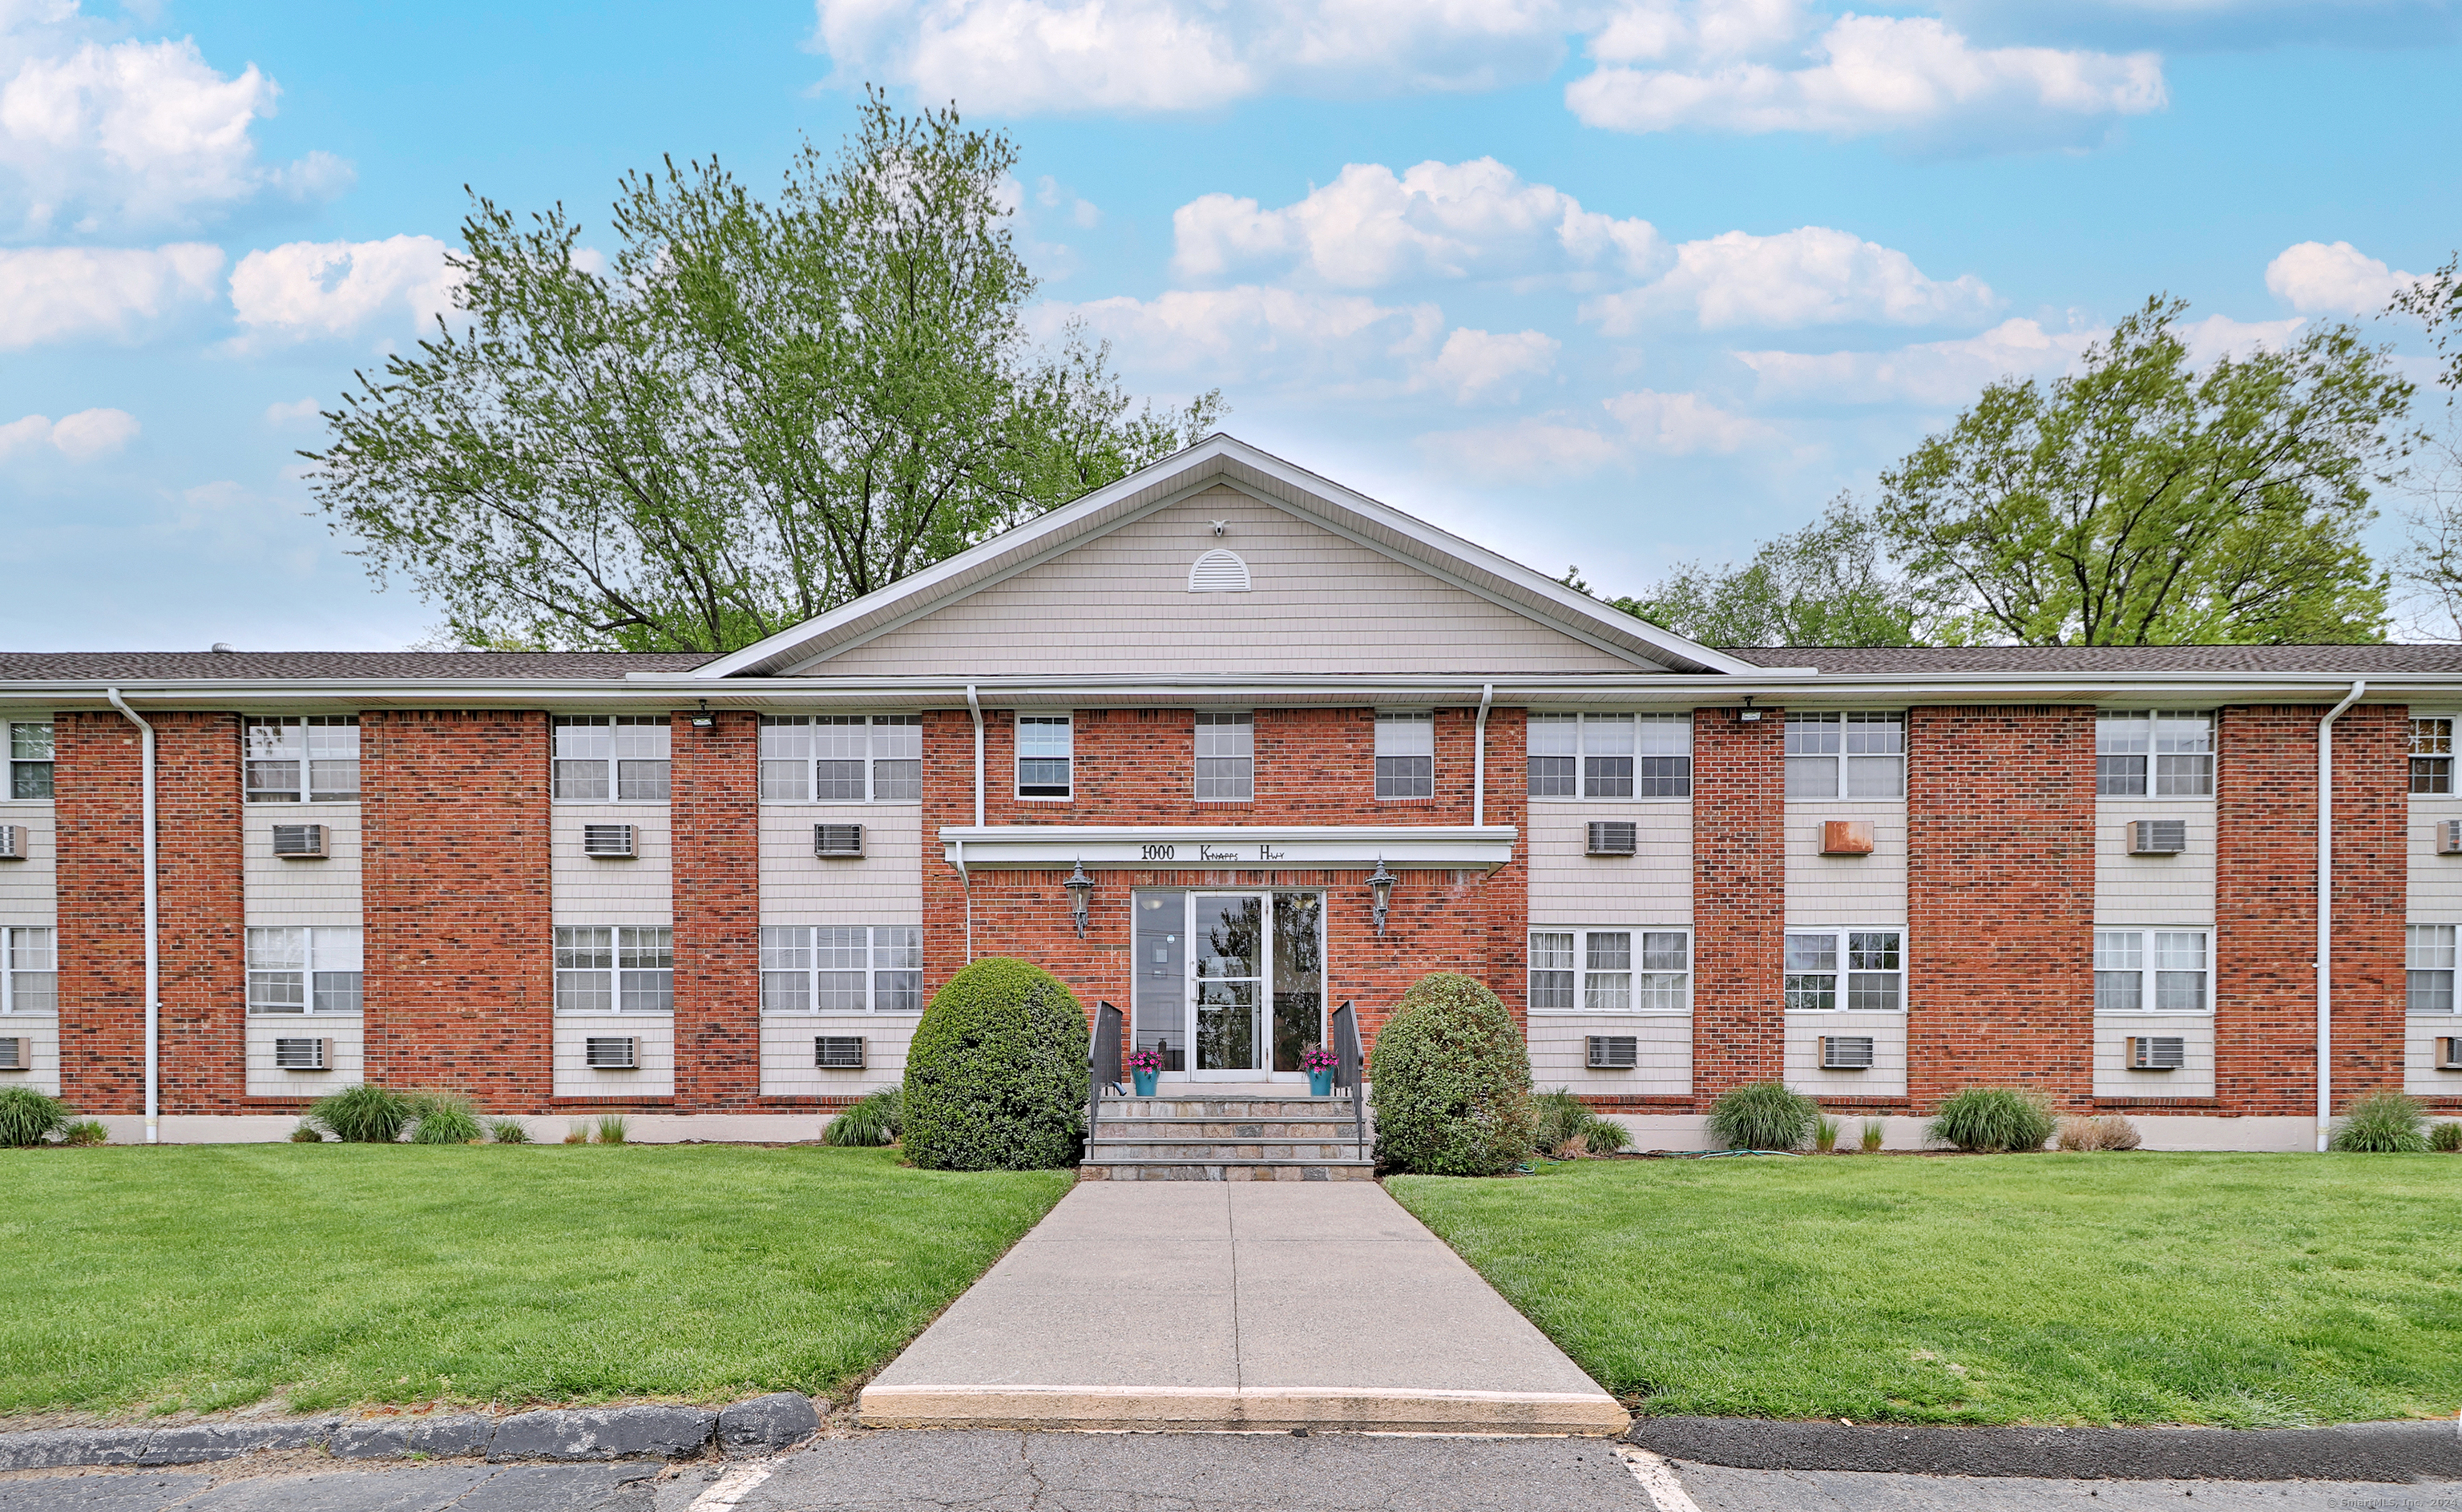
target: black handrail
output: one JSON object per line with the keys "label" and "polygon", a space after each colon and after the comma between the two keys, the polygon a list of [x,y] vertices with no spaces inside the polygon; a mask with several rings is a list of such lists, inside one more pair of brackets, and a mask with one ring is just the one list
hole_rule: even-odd
{"label": "black handrail", "polygon": [[1095,1137],[1101,1099],[1107,1085],[1115,1095],[1121,1091],[1117,1079],[1121,1057],[1123,1017],[1119,1009],[1107,1002],[1100,1002],[1090,1054],[1090,1091],[1087,1137],[1090,1142]]}
{"label": "black handrail", "polygon": [[1346,999],[1331,1017],[1331,1030],[1337,1057],[1336,1085],[1350,1090],[1353,1106],[1355,1146],[1362,1158],[1369,1154],[1366,1140],[1362,1053],[1353,1004]]}

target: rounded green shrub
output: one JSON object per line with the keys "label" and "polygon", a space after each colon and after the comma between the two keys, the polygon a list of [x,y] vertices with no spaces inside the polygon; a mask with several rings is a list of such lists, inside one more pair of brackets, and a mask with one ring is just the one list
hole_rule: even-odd
{"label": "rounded green shrub", "polygon": [[1812,1138],[1820,1112],[1817,1103],[1774,1080],[1733,1087],[1715,1099],[1709,1117],[1709,1132],[1723,1149],[1793,1151]]}
{"label": "rounded green shrub", "polygon": [[901,1093],[897,1087],[887,1087],[872,1092],[831,1120],[823,1131],[822,1143],[830,1146],[852,1147],[881,1147],[896,1144],[899,1136]]}
{"label": "rounded green shrub", "polygon": [[2363,1095],[2345,1106],[2343,1115],[2331,1139],[2331,1149],[2340,1153],[2422,1153],[2430,1150],[2430,1137],[2423,1132],[2424,1111],[2417,1101],[2397,1091],[2379,1091]]}
{"label": "rounded green shrub", "polygon": [[1493,1176],[1529,1157],[1538,1128],[1526,1046],[1509,1012],[1487,986],[1467,975],[1435,972],[1410,986],[1375,1040],[1369,1073],[1378,1163],[1389,1170],[1426,1175]]}
{"label": "rounded green shrub", "polygon": [[2051,1136],[2057,1124],[2045,1099],[2040,1093],[2009,1088],[1966,1088],[1945,1100],[1927,1128],[1927,1137],[1973,1153],[2038,1152]]}
{"label": "rounded green shrub", "polygon": [[0,1089],[0,1147],[22,1148],[39,1144],[69,1121],[73,1112],[65,1102],[23,1086]]}
{"label": "rounded green shrub", "polygon": [[306,1121],[346,1142],[395,1142],[413,1120],[415,1111],[409,1099],[375,1084],[364,1084],[321,1097],[307,1111]]}
{"label": "rounded green shrub", "polygon": [[945,1170],[1023,1170],[1073,1166],[1083,1157],[1086,1104],[1090,1091],[1089,1034],[1085,1014],[1068,985],[1038,966],[1012,958],[984,958],[960,970],[929,1003],[910,1043],[900,1098],[900,1134],[907,1156],[918,1168]]}

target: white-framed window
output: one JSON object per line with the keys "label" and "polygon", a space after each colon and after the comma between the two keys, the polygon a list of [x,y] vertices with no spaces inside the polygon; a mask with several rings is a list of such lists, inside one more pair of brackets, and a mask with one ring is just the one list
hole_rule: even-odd
{"label": "white-framed window", "polygon": [[1253,715],[1248,712],[1199,711],[1195,716],[1195,798],[1199,801],[1246,802],[1254,799]]}
{"label": "white-framed window", "polygon": [[5,757],[7,768],[5,787],[0,787],[0,795],[15,800],[46,800],[53,797],[54,728],[50,721],[8,721],[0,732],[0,757]]}
{"label": "white-framed window", "polygon": [[344,1014],[360,1012],[363,1004],[362,930],[357,927],[294,927],[248,928],[247,1011],[265,1014]]}
{"label": "white-framed window", "polygon": [[355,715],[333,716],[245,716],[242,721],[245,797],[248,803],[292,803],[357,800],[360,791],[358,718]]}
{"label": "white-framed window", "polygon": [[1020,798],[1069,799],[1073,791],[1073,717],[1067,713],[1021,713],[1016,716],[1016,793]]}
{"label": "white-framed window", "polygon": [[2214,792],[2214,719],[2208,711],[2110,711],[2097,716],[2097,793],[2106,796],[2206,796]]}
{"label": "white-framed window", "polygon": [[1691,793],[1692,724],[1690,713],[1532,713],[1528,718],[1527,756],[1528,796],[1539,798],[1683,798]]}
{"label": "white-framed window", "polygon": [[918,926],[764,926],[761,931],[763,1011],[774,1013],[918,1013],[923,1009],[921,929]]}
{"label": "white-framed window", "polygon": [[920,799],[920,726],[918,715],[829,715],[821,716],[763,716],[760,728],[762,797],[767,800],[840,802],[910,803]]}
{"label": "white-framed window", "polygon": [[1426,711],[1408,712],[1379,711],[1375,713],[1375,796],[1379,799],[1420,799],[1433,797],[1433,713]]}
{"label": "white-framed window", "polygon": [[556,1009],[560,1012],[670,1012],[673,1008],[672,928],[664,926],[557,926],[554,932]]}
{"label": "white-framed window", "polygon": [[51,927],[0,927],[0,1014],[49,1014],[56,1011],[56,935]]}
{"label": "white-framed window", "polygon": [[2408,720],[2408,791],[2414,794],[2451,795],[2453,791],[2453,720],[2450,717],[2414,717]]}
{"label": "white-framed window", "polygon": [[1682,927],[1555,927],[1532,929],[1528,937],[1528,1006],[1533,1012],[1643,1013],[1682,1013],[1690,1010],[1690,931]]}
{"label": "white-framed window", "polygon": [[1850,927],[1786,931],[1783,945],[1784,1006],[1787,1011],[1902,1011],[1905,1002],[1904,932],[1893,927]]}
{"label": "white-framed window", "polygon": [[1905,715],[1899,711],[1790,712],[1785,719],[1785,786],[1787,798],[1899,798],[1904,793]]}
{"label": "white-framed window", "polygon": [[2095,934],[2095,1009],[2099,1012],[2205,1012],[2210,1004],[2210,939],[2205,929],[2096,929]]}
{"label": "white-framed window", "polygon": [[670,729],[667,716],[555,716],[553,720],[553,797],[567,801],[665,802],[670,796]]}
{"label": "white-framed window", "polygon": [[2455,1011],[2456,927],[2451,925],[2411,924],[2406,927],[2407,1011],[2413,1013],[2451,1013]]}

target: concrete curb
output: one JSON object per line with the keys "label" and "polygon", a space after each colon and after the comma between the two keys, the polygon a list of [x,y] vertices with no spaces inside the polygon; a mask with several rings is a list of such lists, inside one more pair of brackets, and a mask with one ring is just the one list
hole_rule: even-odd
{"label": "concrete curb", "polygon": [[549,1409],[497,1417],[484,1415],[361,1419],[327,1417],[263,1423],[205,1423],[0,1433],[0,1471],[77,1467],[200,1463],[268,1451],[322,1449],[338,1459],[362,1459],[417,1454],[434,1458],[483,1458],[491,1462],[525,1459],[571,1461],[693,1458],[714,1445],[729,1457],[771,1453],[797,1445],[819,1430],[819,1413],[810,1399],[795,1393],[779,1393],[717,1409],[652,1405],[599,1409]]}
{"label": "concrete curb", "polygon": [[1513,1434],[1610,1437],[1624,1433],[1631,1418],[1611,1396],[1596,1393],[1322,1387],[1282,1388],[1099,1386],[874,1384],[860,1395],[859,1417],[867,1428],[898,1428],[1231,1432],[1308,1430],[1328,1433]]}
{"label": "concrete curb", "polygon": [[1640,1418],[1628,1441],[1674,1460],[1751,1469],[1857,1471],[1932,1476],[2104,1480],[2329,1480],[2377,1482],[2462,1481],[2462,1431],[2450,1421],[2407,1421],[2280,1430],[1947,1427],[1669,1416]]}

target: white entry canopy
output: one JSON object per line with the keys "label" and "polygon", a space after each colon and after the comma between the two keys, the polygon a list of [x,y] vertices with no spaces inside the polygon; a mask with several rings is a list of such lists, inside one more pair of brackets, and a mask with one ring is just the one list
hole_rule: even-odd
{"label": "white entry canopy", "polygon": [[1517,832],[1514,826],[1179,826],[1090,827],[1033,825],[1029,826],[944,826],[939,832],[948,862],[959,869],[1153,868],[1273,868],[1369,869],[1381,862],[1390,869],[1447,869],[1491,871],[1511,861]]}

